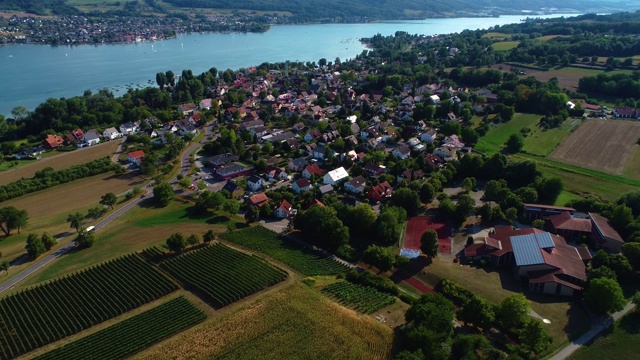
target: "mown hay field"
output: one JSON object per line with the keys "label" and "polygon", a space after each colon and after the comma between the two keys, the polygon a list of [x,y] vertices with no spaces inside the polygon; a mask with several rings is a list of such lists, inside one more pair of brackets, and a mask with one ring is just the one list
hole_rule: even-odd
{"label": "mown hay field", "polygon": [[302,284],[298,283],[283,290],[269,294],[253,303],[223,317],[211,319],[134,356],[133,359],[154,359],[161,358],[184,359],[206,358],[227,359],[387,359],[392,346],[393,336],[392,330],[368,316],[358,314],[331,301],[317,291]]}
{"label": "mown hay field", "polygon": [[562,162],[614,174],[622,174],[627,162],[637,146],[637,142],[640,136],[640,123],[631,121],[613,120],[589,120],[582,124],[579,128],[563,141],[561,145],[550,155],[551,159]]}

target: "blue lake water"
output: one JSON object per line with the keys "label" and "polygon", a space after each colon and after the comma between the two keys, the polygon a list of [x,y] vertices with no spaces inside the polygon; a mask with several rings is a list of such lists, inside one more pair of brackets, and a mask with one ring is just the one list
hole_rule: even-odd
{"label": "blue lake water", "polygon": [[378,34],[391,35],[398,31],[428,35],[460,32],[466,29],[485,29],[493,26],[518,22],[527,16],[526,15],[495,18],[456,18],[385,22],[362,24],[325,24],[274,26],[267,33],[229,34],[183,34],[174,39],[149,43],[67,46],[23,45],[0,46],[0,114],[8,115],[15,106],[22,105],[31,110],[48,98],[70,97],[80,95],[87,89],[94,91],[107,88],[119,95],[129,87],[155,86],[155,73],[170,70],[179,75],[183,69],[191,69],[195,75],[214,67],[219,70],[236,69],[268,62],[276,62],[288,60],[307,61],[317,61],[322,58],[332,61],[337,57],[344,60],[354,57],[365,49],[358,39]]}

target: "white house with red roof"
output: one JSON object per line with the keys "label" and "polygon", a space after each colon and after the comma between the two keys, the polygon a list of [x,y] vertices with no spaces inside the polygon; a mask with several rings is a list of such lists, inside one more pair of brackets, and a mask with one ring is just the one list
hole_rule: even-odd
{"label": "white house with red roof", "polygon": [[275,216],[279,218],[287,218],[291,213],[293,209],[293,208],[292,204],[288,202],[289,201],[283,199],[279,205],[274,211],[274,216]]}
{"label": "white house with red roof", "polygon": [[145,155],[144,151],[142,150],[132,152],[128,153],[127,157],[127,161],[132,164],[134,164],[137,166],[141,166],[142,160]]}

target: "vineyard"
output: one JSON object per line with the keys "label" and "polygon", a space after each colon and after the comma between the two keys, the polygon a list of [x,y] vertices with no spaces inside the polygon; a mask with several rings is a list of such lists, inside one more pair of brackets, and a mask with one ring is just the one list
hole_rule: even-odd
{"label": "vineyard", "polygon": [[11,359],[37,348],[81,331],[152,301],[174,291],[178,288],[137,255],[129,255],[53,281],[11,295],[0,300],[0,359]]}
{"label": "vineyard", "polygon": [[37,360],[76,359],[90,360],[94,359],[99,360],[120,359],[137,352],[157,342],[204,320],[207,316],[182,296],[145,312],[95,333],[36,358]]}
{"label": "vineyard", "polygon": [[162,262],[160,267],[183,283],[187,289],[193,290],[207,297],[217,307],[221,307],[283,281],[288,276],[285,272],[270,265],[258,257],[250,256],[234,250],[220,243],[199,250],[185,254],[176,258]]}
{"label": "vineyard", "polygon": [[396,300],[393,296],[383,293],[371,287],[354,284],[345,281],[341,281],[325,286],[322,291],[336,297],[342,304],[354,306],[356,310],[360,311],[366,314],[370,314],[380,309],[393,304]]}
{"label": "vineyard", "polygon": [[306,276],[327,275],[337,274],[348,270],[347,267],[331,259],[316,251],[304,248],[295,244],[288,242],[277,234],[261,226],[251,227],[221,235],[222,239],[259,252],[266,254],[283,263]]}

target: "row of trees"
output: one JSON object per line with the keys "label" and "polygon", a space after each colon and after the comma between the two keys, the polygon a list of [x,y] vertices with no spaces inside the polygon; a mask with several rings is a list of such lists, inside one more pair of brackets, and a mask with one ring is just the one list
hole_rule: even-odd
{"label": "row of trees", "polygon": [[166,240],[165,247],[175,254],[179,254],[185,249],[189,246],[194,247],[198,245],[202,242],[205,244],[208,244],[215,239],[215,234],[213,230],[209,230],[203,234],[202,238],[196,234],[192,234],[187,236],[179,232],[173,234]]}

